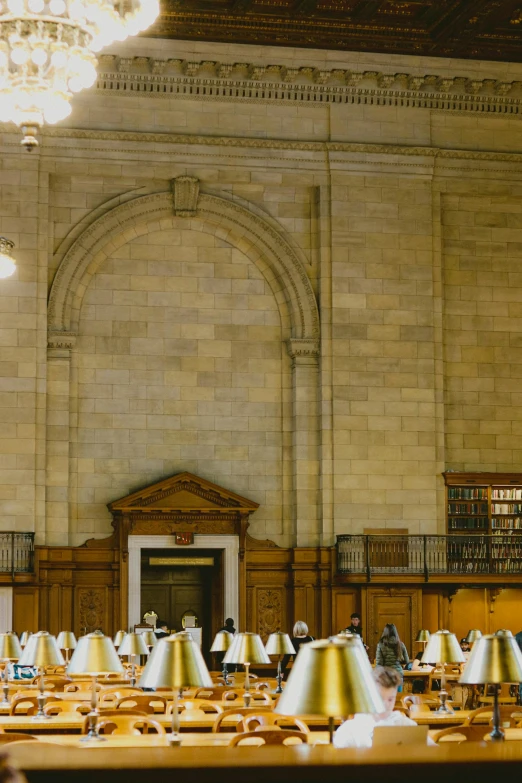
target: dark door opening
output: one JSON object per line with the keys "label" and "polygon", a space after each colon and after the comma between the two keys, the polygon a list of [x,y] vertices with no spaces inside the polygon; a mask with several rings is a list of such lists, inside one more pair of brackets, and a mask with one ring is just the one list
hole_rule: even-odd
{"label": "dark door opening", "polygon": [[197,549],[181,552],[170,549],[145,549],[141,555],[141,617],[148,611],[153,610],[159,618],[165,621],[172,632],[182,630],[182,616],[187,611],[193,611],[198,619],[198,625],[202,627],[202,651],[208,664],[210,664],[209,649],[216,632],[223,625],[224,599],[223,550],[211,550]]}

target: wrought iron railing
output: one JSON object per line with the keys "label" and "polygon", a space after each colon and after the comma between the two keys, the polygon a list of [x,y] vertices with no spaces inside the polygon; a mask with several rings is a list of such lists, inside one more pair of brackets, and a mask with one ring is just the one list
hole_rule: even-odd
{"label": "wrought iron railing", "polygon": [[0,532],[0,573],[11,573],[13,576],[17,573],[32,573],[34,569],[34,533]]}
{"label": "wrought iron railing", "polygon": [[373,575],[389,574],[422,575],[427,580],[430,575],[465,575],[482,574],[497,575],[522,574],[522,533],[517,534],[481,535],[460,534],[456,535],[337,535],[337,562],[338,572],[344,574],[364,574],[369,581]]}

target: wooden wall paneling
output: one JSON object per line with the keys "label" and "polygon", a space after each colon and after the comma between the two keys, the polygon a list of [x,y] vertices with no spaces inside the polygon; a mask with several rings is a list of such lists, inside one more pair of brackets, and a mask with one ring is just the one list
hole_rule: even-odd
{"label": "wooden wall paneling", "polygon": [[368,588],[368,626],[365,643],[369,645],[371,658],[375,657],[376,647],[385,624],[393,622],[396,626],[401,638],[410,653],[413,648],[413,643],[418,629],[419,617],[419,607],[421,607],[421,590],[417,588]]}
{"label": "wooden wall paneling", "polygon": [[451,608],[449,630],[456,634],[458,639],[464,637],[470,629],[474,628],[485,629],[488,621],[488,599],[486,588],[480,588],[460,588],[451,598],[450,604]]}
{"label": "wooden wall paneling", "polygon": [[350,617],[352,613],[358,611],[359,599],[359,590],[355,587],[350,589],[340,588],[333,588],[332,593],[332,633],[336,633],[350,625],[351,621]]}
{"label": "wooden wall paneling", "polygon": [[13,630],[19,633],[25,630],[36,632],[39,630],[39,588],[36,586],[15,586],[13,592]]}
{"label": "wooden wall paneling", "polygon": [[439,593],[434,591],[423,591],[422,598],[422,609],[419,618],[419,628],[416,630],[426,629],[433,633],[442,628],[440,613],[440,607]]}
{"label": "wooden wall paneling", "polygon": [[109,590],[106,585],[89,585],[91,586],[75,587],[75,633],[81,635],[92,632],[99,629],[106,633],[112,632],[108,622],[111,615],[111,607],[109,604]]}
{"label": "wooden wall paneling", "polygon": [[493,633],[500,629],[510,629],[514,635],[522,630],[522,616],[521,612],[522,600],[522,589],[512,588],[501,589],[497,588],[491,588],[487,590],[487,626],[481,630]]}

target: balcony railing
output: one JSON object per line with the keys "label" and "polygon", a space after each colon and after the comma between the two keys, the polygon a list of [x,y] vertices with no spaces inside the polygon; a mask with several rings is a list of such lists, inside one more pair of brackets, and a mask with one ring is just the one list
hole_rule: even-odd
{"label": "balcony railing", "polygon": [[34,533],[0,532],[0,573],[11,573],[13,576],[18,573],[32,573],[34,569]]}
{"label": "balcony railing", "polygon": [[427,581],[431,575],[497,575],[522,574],[522,533],[510,535],[391,535],[337,535],[337,560],[338,572],[342,574],[365,575],[369,582],[373,575],[392,574],[403,575],[422,575]]}

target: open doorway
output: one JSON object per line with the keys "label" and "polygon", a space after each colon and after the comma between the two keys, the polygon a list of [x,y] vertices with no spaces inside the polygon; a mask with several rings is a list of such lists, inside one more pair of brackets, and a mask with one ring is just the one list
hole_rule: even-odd
{"label": "open doorway", "polygon": [[214,635],[224,622],[224,601],[223,550],[215,549],[191,549],[187,552],[173,554],[172,549],[141,549],[141,617],[148,611],[152,610],[174,631],[182,631],[182,619],[184,612],[193,611],[198,619],[198,625],[202,627],[202,651],[209,664],[209,651]]}

